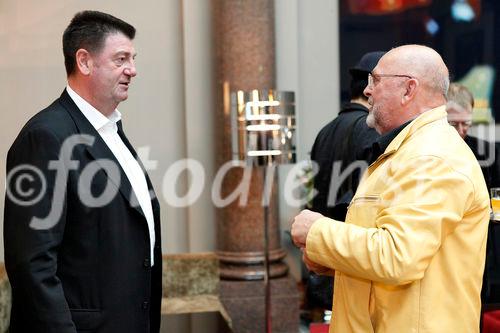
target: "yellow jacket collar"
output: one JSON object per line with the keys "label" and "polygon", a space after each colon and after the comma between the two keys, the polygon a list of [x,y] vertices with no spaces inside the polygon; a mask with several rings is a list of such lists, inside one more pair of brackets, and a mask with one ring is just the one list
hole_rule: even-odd
{"label": "yellow jacket collar", "polygon": [[429,110],[423,113],[416,118],[397,135],[392,141],[381,156],[381,157],[391,153],[398,150],[402,143],[415,132],[424,126],[435,121],[441,120],[447,118],[446,108],[445,104],[440,106]]}

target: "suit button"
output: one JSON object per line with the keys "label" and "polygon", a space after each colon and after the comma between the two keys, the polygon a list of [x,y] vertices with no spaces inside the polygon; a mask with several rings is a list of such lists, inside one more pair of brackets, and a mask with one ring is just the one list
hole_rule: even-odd
{"label": "suit button", "polygon": [[142,305],[142,308],[145,310],[148,308],[149,304],[147,301],[144,301]]}
{"label": "suit button", "polygon": [[143,263],[144,267],[149,268],[151,266],[150,261],[149,259],[145,259]]}

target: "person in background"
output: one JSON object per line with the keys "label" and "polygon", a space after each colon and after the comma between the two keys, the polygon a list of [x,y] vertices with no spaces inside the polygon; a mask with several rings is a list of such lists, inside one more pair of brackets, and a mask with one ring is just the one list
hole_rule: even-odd
{"label": "person in background", "polygon": [[345,224],[306,209],[294,218],[291,231],[293,241],[303,251],[303,260],[309,269],[324,274],[335,272],[334,294],[331,332],[353,333],[374,332],[394,333],[407,332],[478,332],[481,307],[480,297],[490,210],[489,195],[480,167],[472,152],[447,122],[446,99],[449,83],[448,70],[440,55],[431,48],[420,45],[405,45],[391,50],[384,55],[370,74],[365,93],[371,106],[367,123],[381,134],[383,139],[378,141],[381,154],[367,169],[349,206]]}
{"label": "person in background", "polygon": [[[497,187],[499,186],[498,180],[499,166],[497,162],[498,151],[496,150],[494,142],[490,142],[468,135],[468,131],[472,123],[472,113],[474,105],[474,99],[472,93],[463,85],[456,83],[451,83],[447,97],[448,101],[447,106],[448,120],[449,124],[453,126],[472,151],[479,162],[488,188]],[[500,303],[500,256],[497,249],[500,244],[500,232],[494,223],[490,223],[488,233],[485,268],[484,272],[482,289],[481,293],[483,304]]]}
{"label": "person in background", "polygon": [[[363,94],[368,82],[368,75],[375,67],[385,52],[376,51],[364,54],[355,66],[349,69],[351,78],[350,85],[350,92],[351,98],[349,102],[343,104],[338,116],[321,129],[316,138],[311,151],[311,160],[318,165],[318,171],[314,178],[314,188],[317,192],[313,199],[311,209],[324,215],[339,220],[344,220],[347,207],[355,192],[359,182],[360,174],[367,168],[367,163],[360,159],[364,152],[380,135],[366,124],[366,119],[368,115],[368,98]],[[307,302],[309,306],[331,309],[333,289],[332,285],[333,277],[318,276],[312,271],[307,278]],[[349,166],[355,167],[350,171]],[[354,165],[357,161],[359,166]]]}
{"label": "person in background", "polygon": [[471,92],[463,85],[453,82],[450,86],[447,97],[448,102],[446,108],[448,115],[448,121],[450,125],[454,127],[470,148],[479,162],[488,188],[496,187],[500,186],[499,179],[499,167],[496,161],[497,153],[494,142],[490,142],[468,135],[468,131],[472,123],[472,113],[474,105],[474,98]]}
{"label": "person in background", "polygon": [[[120,112],[116,109],[119,103],[127,99],[132,80],[136,75],[135,59],[136,53],[132,42],[136,31],[129,23],[105,13],[94,11],[84,11],[76,14],[63,34],[63,50],[67,75],[67,85],[59,98],[28,121],[10,148],[7,158],[7,190],[4,219],[4,242],[6,271],[12,287],[12,305],[9,333],[41,332],[60,333],[93,332],[100,333],[134,332],[158,333],[160,328],[162,285],[162,264],[160,232],[160,209],[150,181],[123,129]],[[31,193],[39,197],[20,200]]]}
{"label": "person in background", "polygon": [[[368,98],[363,94],[368,82],[368,75],[375,67],[385,52],[378,51],[366,53],[353,68],[348,69],[351,77],[350,88],[351,100],[343,104],[338,116],[321,129],[316,138],[311,151],[311,160],[317,163],[318,171],[314,178],[314,187],[317,192],[312,203],[312,210],[333,218],[335,214],[335,205],[349,203],[358,185],[361,172],[356,168],[354,172],[350,172],[345,179],[338,179],[344,171],[355,162],[359,160],[366,148],[371,146],[380,135],[366,124],[366,119],[368,115]],[[339,172],[334,174],[336,178],[332,179],[332,173],[334,169]],[[339,164],[338,170],[333,166]]]}

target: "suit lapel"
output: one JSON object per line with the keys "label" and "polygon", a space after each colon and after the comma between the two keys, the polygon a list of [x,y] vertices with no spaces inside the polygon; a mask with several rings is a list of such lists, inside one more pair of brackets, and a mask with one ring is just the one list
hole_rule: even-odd
{"label": "suit lapel", "polygon": [[[65,89],[60,98],[60,102],[67,110],[74,121],[80,133],[90,135],[95,138],[94,142],[92,146],[86,146],[86,151],[102,166],[99,161],[110,160],[117,165],[120,172],[120,177],[107,173],[105,167],[102,168],[112,183],[116,185],[123,196],[132,208],[138,211],[143,216],[145,216],[138,202],[137,198],[127,177],[122,167],[112,152],[97,131],[78,108]],[[131,148],[130,143],[127,141],[126,145],[129,149]],[[131,150],[132,154],[136,156],[135,151]]]}

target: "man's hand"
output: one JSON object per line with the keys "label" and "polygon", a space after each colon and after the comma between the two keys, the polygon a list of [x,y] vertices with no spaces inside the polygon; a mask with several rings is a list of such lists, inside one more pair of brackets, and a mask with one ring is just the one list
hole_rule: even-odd
{"label": "man's hand", "polygon": [[324,216],[320,214],[309,210],[302,210],[300,214],[295,217],[291,227],[291,233],[292,239],[295,245],[300,248],[304,248],[306,244],[306,240],[309,230],[314,222]]}

